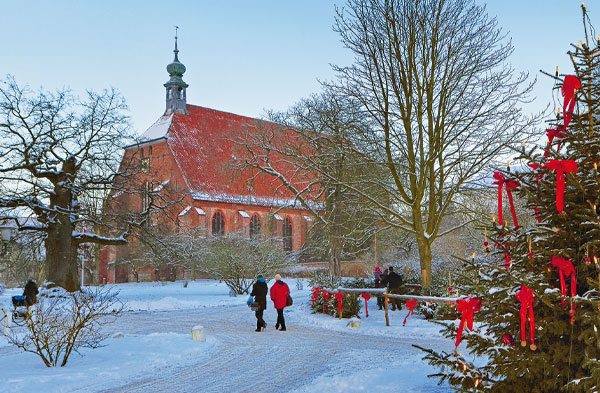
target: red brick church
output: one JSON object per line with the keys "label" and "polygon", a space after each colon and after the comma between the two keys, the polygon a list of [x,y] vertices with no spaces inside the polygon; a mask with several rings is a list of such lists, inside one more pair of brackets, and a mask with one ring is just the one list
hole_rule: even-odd
{"label": "red brick church", "polygon": [[[166,233],[173,233],[182,229],[195,231],[200,236],[214,236],[235,232],[247,237],[256,236],[278,240],[283,248],[289,251],[297,251],[302,248],[312,218],[277,180],[269,176],[235,167],[236,155],[244,153],[234,141],[243,134],[263,132],[265,128],[279,126],[252,118],[189,104],[185,101],[187,85],[182,78],[186,68],[178,59],[177,41],[175,41],[175,59],[167,67],[170,78],[165,84],[166,112],[145,131],[137,143],[126,148],[122,160],[121,169],[129,162],[139,162],[139,171],[128,181],[138,184],[149,193],[132,193],[114,192],[108,198],[108,206],[119,206],[119,210],[140,212],[149,206],[147,194],[165,192],[165,199],[178,200],[159,215],[151,216],[149,225],[154,225]],[[137,279],[144,281],[164,279],[156,268],[139,269],[133,278],[130,260],[138,244],[134,238],[126,246],[105,246],[100,251],[99,282],[125,282]],[[177,278],[181,278],[183,271],[179,271]]]}

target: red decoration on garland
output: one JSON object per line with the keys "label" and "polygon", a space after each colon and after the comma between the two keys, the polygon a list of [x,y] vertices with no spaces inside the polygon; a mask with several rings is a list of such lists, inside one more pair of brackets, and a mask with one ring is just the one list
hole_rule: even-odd
{"label": "red decoration on garland", "polygon": [[319,295],[320,289],[319,287],[313,287],[312,290],[312,296],[311,298],[312,304],[314,307],[314,305],[317,300]]}
{"label": "red decoration on garland", "polygon": [[506,345],[513,347],[515,346],[514,343],[514,339],[512,335],[508,333],[507,333],[502,336],[502,342]]}
{"label": "red decoration on garland", "polygon": [[[571,281],[570,288],[571,297],[575,297],[577,291],[576,274],[572,261],[562,257],[552,256],[552,266],[559,269],[559,275],[561,287],[561,292],[563,297],[567,296],[566,285],[564,277],[571,277]],[[572,318],[574,316],[576,307],[573,301],[571,310],[569,314]],[[563,306],[567,306],[566,305],[564,298],[561,301]]]}
{"label": "red decoration on garland", "polygon": [[332,294],[325,290],[322,290],[321,293],[325,301],[324,302],[324,313],[328,314],[328,301]]}
{"label": "red decoration on garland", "polygon": [[533,302],[534,300],[533,291],[526,286],[522,285],[520,290],[515,296],[521,304],[520,312],[521,326],[521,346],[526,346],[526,332],[527,312],[529,311],[530,339],[530,349],[534,351],[537,349],[534,338],[535,328],[535,322],[533,310]]}
{"label": "red decoration on garland", "polygon": [[505,266],[506,270],[509,270],[511,266],[511,262],[512,260],[507,251],[506,250],[504,254],[505,256]]}
{"label": "red decoration on garland", "polygon": [[514,205],[511,190],[520,186],[520,182],[513,180],[507,180],[504,175],[499,172],[495,172],[493,176],[496,180],[493,184],[498,185],[498,220],[500,226],[504,225],[503,224],[502,209],[502,189],[505,184],[505,186],[510,206],[510,210],[514,222],[514,226],[518,228],[518,222]]}
{"label": "red decoration on garland", "polygon": [[567,75],[564,80],[561,90],[562,94],[564,98],[563,108],[564,116],[564,128],[567,128],[571,120],[575,103],[575,91],[580,88],[581,88],[581,84],[577,77],[573,75]]}
{"label": "red decoration on garland", "polygon": [[462,334],[463,329],[466,321],[468,329],[472,331],[473,325],[473,320],[474,312],[480,311],[481,305],[481,300],[470,296],[464,299],[459,299],[457,302],[457,311],[462,313],[462,317],[458,329],[457,334],[457,338],[455,344],[456,349],[459,345],[461,340]]}
{"label": "red decoration on garland", "polygon": [[367,302],[371,297],[370,295],[363,292],[362,294],[361,292],[361,297],[363,297],[365,301],[365,306],[366,316],[368,319],[368,307]]}
{"label": "red decoration on garland", "polygon": [[404,327],[406,323],[406,321],[409,316],[414,314],[413,310],[416,305],[417,305],[417,301],[413,299],[412,299],[408,301],[407,300],[406,305],[409,310],[409,311],[404,320],[403,325]]}
{"label": "red decoration on garland", "polygon": [[337,305],[338,315],[341,316],[343,311],[343,293],[340,292],[334,293],[337,300]]}
{"label": "red decoration on garland", "polygon": [[565,174],[572,172],[577,172],[577,163],[572,160],[551,160],[544,166],[551,170],[555,170],[557,174],[556,193],[556,206],[559,213],[563,211],[564,207],[565,176]]}

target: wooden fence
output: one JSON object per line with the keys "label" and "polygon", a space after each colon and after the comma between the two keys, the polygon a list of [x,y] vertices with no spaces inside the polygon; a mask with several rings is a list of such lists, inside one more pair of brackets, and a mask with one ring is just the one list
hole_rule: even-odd
{"label": "wooden fence", "polygon": [[[387,288],[345,288],[341,287],[336,289],[332,292],[351,293],[355,293],[360,294],[364,293],[377,296],[384,296],[384,308],[385,312],[386,326],[390,326],[389,321],[388,310],[389,298],[397,299],[412,300],[426,302],[437,302],[451,304],[455,303],[463,297],[452,298],[448,297],[423,296],[415,295],[393,294],[389,293]],[[341,312],[338,318],[341,319]]]}

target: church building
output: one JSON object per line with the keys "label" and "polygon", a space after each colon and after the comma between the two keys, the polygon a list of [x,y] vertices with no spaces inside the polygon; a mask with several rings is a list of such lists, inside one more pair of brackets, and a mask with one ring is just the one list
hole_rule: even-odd
{"label": "church building", "polygon": [[[245,151],[236,141],[246,134],[263,132],[267,128],[281,127],[272,123],[187,103],[187,85],[182,78],[187,68],[179,61],[176,37],[173,62],[166,66],[170,79],[165,84],[166,109],[163,115],[143,133],[137,144],[126,147],[120,168],[125,168],[125,163],[136,162],[139,168],[129,181],[138,184],[146,191],[139,193],[113,192],[108,196],[107,207],[120,205],[119,210],[141,212],[146,210],[152,201],[151,195],[156,196],[165,190],[165,200],[176,201],[149,219],[149,223],[164,233],[175,233],[182,230],[192,231],[200,236],[219,236],[231,233],[238,233],[246,237],[258,236],[273,239],[287,251],[295,252],[301,249],[313,219],[277,179],[254,170],[238,167],[236,158]],[[159,270],[152,267],[136,269],[134,277],[131,260],[138,245],[136,239],[130,238],[126,246],[103,246],[100,251],[99,282],[153,281],[167,278]],[[176,277],[169,278],[184,278],[181,268]]]}

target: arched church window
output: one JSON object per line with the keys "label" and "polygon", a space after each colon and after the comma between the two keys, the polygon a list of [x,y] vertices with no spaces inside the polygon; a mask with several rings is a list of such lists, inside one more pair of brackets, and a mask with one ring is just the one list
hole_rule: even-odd
{"label": "arched church window", "polygon": [[219,212],[217,212],[213,215],[212,222],[212,235],[215,236],[220,236],[224,235],[225,232],[224,227],[225,226],[223,214]]}
{"label": "arched church window", "polygon": [[283,247],[285,251],[290,252],[292,251],[292,238],[293,232],[292,227],[292,223],[290,219],[286,217],[283,224]]}
{"label": "arched church window", "polygon": [[183,99],[183,90],[180,86],[180,88],[178,88],[178,93],[179,99]]}
{"label": "arched church window", "polygon": [[172,98],[172,89],[168,89],[168,99],[171,100]]}
{"label": "arched church window", "polygon": [[261,223],[260,219],[258,215],[253,215],[250,221],[250,225],[249,229],[250,235],[251,238],[260,235],[261,231]]}

